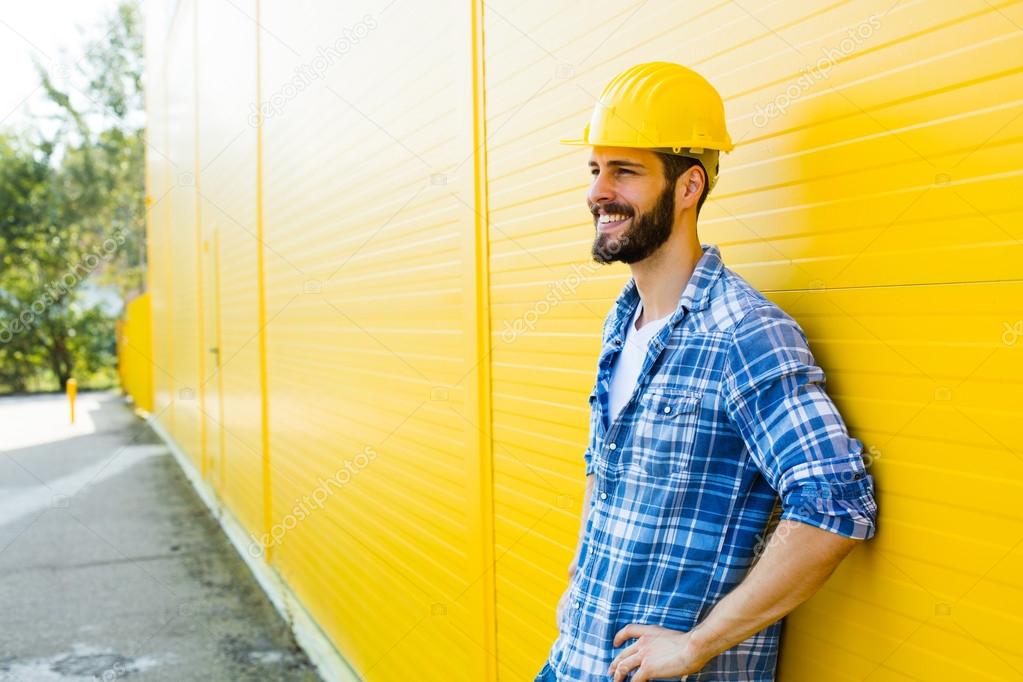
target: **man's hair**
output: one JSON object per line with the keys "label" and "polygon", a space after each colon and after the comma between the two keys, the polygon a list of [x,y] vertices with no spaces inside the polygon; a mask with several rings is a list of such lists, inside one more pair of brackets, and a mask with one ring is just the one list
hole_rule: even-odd
{"label": "man's hair", "polygon": [[682,174],[694,165],[699,165],[704,172],[705,182],[702,192],[697,204],[697,217],[706,199],[709,189],[707,170],[699,160],[691,157],[670,153],[654,151],[661,160],[665,177],[669,186],[674,187],[677,180]]}

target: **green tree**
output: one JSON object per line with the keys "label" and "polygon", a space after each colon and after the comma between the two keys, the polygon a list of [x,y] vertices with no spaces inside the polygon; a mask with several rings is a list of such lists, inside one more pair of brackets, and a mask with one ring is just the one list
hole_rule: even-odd
{"label": "green tree", "polygon": [[[89,41],[70,81],[75,84],[64,90],[55,85],[41,66],[36,66],[42,85],[48,96],[62,111],[60,133],[42,144],[68,151],[62,165],[68,173],[67,181],[80,208],[89,207],[94,224],[108,233],[122,235],[126,241],[107,267],[94,274],[97,282],[116,286],[124,299],[144,290],[145,254],[145,107],[143,81],[144,59],[141,9],[136,1],[123,1],[106,20],[99,32],[102,37]],[[74,106],[75,93],[84,104]]]}
{"label": "green tree", "polygon": [[0,138],[0,353],[0,389],[23,390],[41,375],[52,376],[62,390],[71,374],[87,380],[91,374],[110,372],[115,361],[112,318],[98,305],[83,304],[83,286],[87,281],[115,287],[123,299],[143,290],[145,262],[144,153],[141,16],[136,2],[123,2],[107,20],[100,37],[89,42],[66,90],[55,85],[41,66],[36,65],[43,87],[58,110],[56,131],[45,133],[38,127],[22,139]]}

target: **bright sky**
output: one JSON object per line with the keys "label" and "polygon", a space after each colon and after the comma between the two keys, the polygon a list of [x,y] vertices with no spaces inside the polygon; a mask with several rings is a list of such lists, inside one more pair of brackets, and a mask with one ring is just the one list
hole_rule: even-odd
{"label": "bright sky", "polygon": [[57,84],[63,84],[62,74],[68,73],[82,53],[85,40],[97,35],[103,18],[117,6],[117,0],[0,0],[0,62],[3,66],[2,82],[0,86],[0,128],[21,129],[35,115],[45,111],[45,98],[32,62],[33,55],[45,66]]}

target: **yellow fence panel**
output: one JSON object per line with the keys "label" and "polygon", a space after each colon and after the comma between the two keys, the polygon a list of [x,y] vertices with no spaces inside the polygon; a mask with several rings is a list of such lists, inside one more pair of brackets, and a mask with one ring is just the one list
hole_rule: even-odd
{"label": "yellow fence panel", "polygon": [[134,298],[126,305],[123,320],[118,321],[117,338],[118,371],[122,388],[133,400],[137,407],[147,412],[151,412],[153,408],[153,366],[150,360],[152,350],[151,323],[151,307],[150,294],[146,292]]}

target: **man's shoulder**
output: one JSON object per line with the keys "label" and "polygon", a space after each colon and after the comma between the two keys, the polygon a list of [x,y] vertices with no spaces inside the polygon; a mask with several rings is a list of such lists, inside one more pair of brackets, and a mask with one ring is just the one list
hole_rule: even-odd
{"label": "man's shoulder", "polygon": [[724,267],[720,276],[713,286],[707,307],[697,321],[699,331],[723,333],[732,336],[740,326],[747,327],[776,320],[799,326],[794,319],[739,274],[729,268]]}

